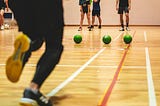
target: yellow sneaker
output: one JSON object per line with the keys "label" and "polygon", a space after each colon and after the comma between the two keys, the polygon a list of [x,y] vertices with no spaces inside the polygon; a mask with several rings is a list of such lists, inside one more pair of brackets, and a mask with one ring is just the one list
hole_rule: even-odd
{"label": "yellow sneaker", "polygon": [[39,106],[36,104],[32,104],[24,103],[20,103],[19,102],[20,106]]}
{"label": "yellow sneaker", "polygon": [[23,59],[25,52],[29,49],[30,45],[30,39],[24,34],[22,34],[18,36],[17,37],[14,43],[14,49],[15,49],[12,55],[7,59],[6,64],[6,75],[8,79],[12,82],[17,82],[19,79],[22,72],[23,66]]}

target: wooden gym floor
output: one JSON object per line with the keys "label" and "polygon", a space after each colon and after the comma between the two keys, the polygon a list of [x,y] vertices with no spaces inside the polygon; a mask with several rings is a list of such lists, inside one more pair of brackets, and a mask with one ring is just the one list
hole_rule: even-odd
{"label": "wooden gym floor", "polygon": [[[67,25],[64,30],[64,40],[63,38],[64,50],[61,59],[59,63],[52,73],[45,82],[41,89],[42,92],[48,96],[53,96],[52,98],[54,101],[55,106],[160,106],[160,49],[160,26],[133,26],[128,33],[132,35],[133,39],[132,43],[129,45],[123,43],[122,37],[128,32],[122,32],[118,31],[119,27],[102,27],[102,30],[95,27],[93,31],[87,31],[86,27],[83,28],[83,31],[79,32],[77,31],[78,27],[76,26],[72,27]],[[44,44],[39,51],[34,52],[32,56],[24,69],[21,77],[19,83],[12,83],[8,81],[5,75],[5,62],[8,56],[10,56],[13,50],[13,46],[14,40],[18,33],[17,28],[13,28],[8,30],[1,30],[0,33],[0,102],[1,106],[18,106],[18,102],[22,95],[24,88],[28,86],[32,78],[35,71],[35,67],[38,60],[40,56],[44,50]],[[77,34],[81,34],[84,40],[79,44],[75,44],[73,41],[73,36]],[[103,44],[102,37],[108,34],[112,37],[112,42],[108,45]]]}

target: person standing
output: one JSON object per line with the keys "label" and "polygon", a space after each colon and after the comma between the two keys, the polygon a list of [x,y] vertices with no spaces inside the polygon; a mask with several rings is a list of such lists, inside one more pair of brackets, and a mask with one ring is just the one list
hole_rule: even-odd
{"label": "person standing", "polygon": [[89,31],[91,31],[91,27],[90,16],[90,0],[79,0],[80,11],[81,15],[80,24],[78,31],[82,31],[82,27],[85,14],[86,14],[88,23],[88,27]]}
{"label": "person standing", "polygon": [[63,49],[62,41],[63,37],[64,22],[63,15],[63,11],[62,0],[48,0],[44,2],[43,0],[9,0],[9,6],[10,8],[13,12],[19,28],[20,36],[19,34],[15,40],[14,45],[15,50],[12,55],[7,59],[6,64],[6,75],[9,80],[14,83],[18,81],[22,73],[22,71],[26,63],[30,57],[32,52],[38,50],[45,41],[45,50],[41,57],[40,57],[36,67],[34,76],[29,85],[29,86],[24,89],[23,96],[20,101],[21,106],[33,106],[37,105],[42,106],[51,106],[54,104],[49,99],[40,92],[41,88],[41,87],[45,81],[51,73],[58,62],[59,62]]}
{"label": "person standing", "polygon": [[131,8],[131,0],[116,0],[116,11],[117,9],[119,16],[120,14],[120,19],[121,27],[120,31],[124,31],[124,23],[123,16],[123,12],[125,12],[126,20],[126,30],[129,31],[129,12]]}
{"label": "person standing", "polygon": [[2,29],[6,28],[4,26],[4,16],[5,8],[8,12],[8,7],[9,9],[8,4],[8,0],[0,0],[0,29],[4,30]]}
{"label": "person standing", "polygon": [[93,4],[92,13],[92,23],[91,28],[94,28],[95,17],[97,16],[99,23],[98,28],[101,29],[101,25],[102,21],[100,14],[101,9],[100,8],[100,0],[93,0]]}

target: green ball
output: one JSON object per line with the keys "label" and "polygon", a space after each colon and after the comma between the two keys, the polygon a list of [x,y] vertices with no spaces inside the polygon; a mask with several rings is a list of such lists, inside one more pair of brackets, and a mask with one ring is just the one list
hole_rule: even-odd
{"label": "green ball", "polygon": [[110,35],[104,35],[102,39],[103,41],[103,43],[108,44],[112,41],[110,40],[112,40]]}
{"label": "green ball", "polygon": [[126,44],[130,44],[132,41],[132,36],[128,34],[126,34],[123,38],[123,39]]}
{"label": "green ball", "polygon": [[82,36],[80,35],[75,35],[73,39],[75,43],[79,44],[79,42],[80,44],[82,40]]}

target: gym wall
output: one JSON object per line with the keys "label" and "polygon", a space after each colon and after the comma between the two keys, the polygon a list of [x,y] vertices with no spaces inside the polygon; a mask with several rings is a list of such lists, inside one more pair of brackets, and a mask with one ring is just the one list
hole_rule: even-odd
{"label": "gym wall", "polygon": [[[159,14],[160,8],[160,0],[131,0],[130,20],[130,25],[160,25],[160,12]],[[101,0],[101,9],[102,25],[119,25],[119,16],[117,13],[115,5],[116,0]],[[79,1],[80,0],[63,0],[64,12],[64,17],[66,26],[67,25],[79,25],[80,18]],[[87,21],[86,16],[84,20],[84,25],[87,25]],[[95,24],[98,23],[97,18]],[[92,5],[91,6],[92,8]]]}

